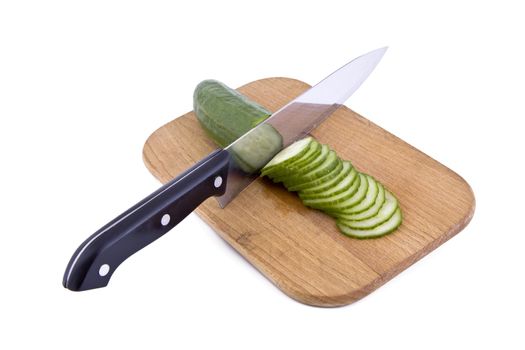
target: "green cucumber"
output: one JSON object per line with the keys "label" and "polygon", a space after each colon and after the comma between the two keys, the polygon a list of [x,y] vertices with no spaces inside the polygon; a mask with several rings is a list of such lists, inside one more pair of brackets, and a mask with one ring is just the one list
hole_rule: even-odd
{"label": "green cucumber", "polygon": [[358,213],[366,210],[374,204],[378,194],[378,187],[377,183],[371,176],[365,175],[366,179],[368,182],[368,188],[366,194],[361,202],[345,210],[346,214]]}
{"label": "green cucumber", "polygon": [[398,207],[392,216],[381,224],[370,229],[355,229],[348,226],[345,223],[338,220],[337,225],[340,231],[344,234],[348,236],[361,239],[372,238],[376,238],[387,234],[393,231],[401,224],[402,220],[402,214],[400,208]]}
{"label": "green cucumber", "polygon": [[342,201],[338,201],[335,203],[330,203],[323,207],[330,211],[337,211],[343,209],[347,209],[352,207],[358,204],[365,198],[368,188],[368,182],[364,174],[360,173],[360,185],[359,187],[352,196]]}
{"label": "green cucumber", "polygon": [[311,143],[310,148],[306,154],[300,159],[287,165],[285,171],[286,173],[290,174],[294,172],[312,162],[320,156],[322,148],[322,145],[315,141]]}
{"label": "green cucumber", "polygon": [[358,176],[358,172],[353,167],[348,175],[340,180],[339,183],[335,183],[331,186],[325,190],[317,193],[305,193],[306,191],[299,192],[299,196],[303,201],[308,199],[312,199],[327,198],[334,196],[349,189],[354,182]]}
{"label": "green cucumber", "polygon": [[[309,182],[316,179],[320,178],[325,175],[332,171],[341,161],[337,156],[337,154],[333,151],[329,151],[328,155],[322,163],[314,168],[310,169],[298,176],[290,177],[282,180],[286,187],[290,187],[299,183]],[[298,172],[302,171],[301,169],[305,169],[308,167],[299,168]]]}
{"label": "green cucumber", "polygon": [[261,171],[261,175],[266,175],[273,168],[285,167],[287,163],[290,163],[300,159],[309,151],[310,145],[313,141],[313,138],[309,137],[297,141],[293,143],[289,146],[285,148],[275,155],[264,167]]}
{"label": "green cucumber", "polygon": [[350,162],[341,160],[327,145],[322,145],[310,137],[297,141],[281,151],[283,141],[281,135],[269,124],[264,124],[250,132],[248,132],[272,115],[268,110],[234,90],[215,80],[205,80],[196,87],[193,97],[195,115],[203,128],[216,144],[223,148],[231,144],[230,151],[238,166],[246,172],[253,173],[262,168],[261,176],[267,176],[275,182],[281,182],[291,191],[299,191],[299,195],[305,205],[322,210],[337,219],[337,225],[341,232],[351,237],[362,238],[378,237],[394,230],[401,224],[402,214],[395,197],[370,176],[358,172]]}
{"label": "green cucumber", "polygon": [[245,172],[252,173],[263,167],[277,153],[282,149],[282,137],[270,124],[262,124],[252,130],[246,135],[236,141],[231,147],[231,151],[239,162],[237,163]]}
{"label": "green cucumber", "polygon": [[318,156],[309,163],[302,166],[303,167],[297,168],[293,173],[289,173],[283,170],[279,172],[272,176],[272,179],[276,182],[283,182],[299,178],[304,174],[312,169],[319,167],[327,158],[330,152],[329,146],[323,145],[322,144],[321,151]]}
{"label": "green cucumber", "polygon": [[304,183],[302,183],[288,187],[288,191],[303,191],[317,188],[317,190],[321,189],[321,191],[327,189],[332,185],[339,182],[343,178],[351,171],[352,167],[350,162],[343,161],[338,163],[336,167],[331,171],[325,175],[317,179]]}
{"label": "green cucumber", "polygon": [[216,80],[204,80],[196,86],[193,96],[193,103],[194,111],[201,125],[207,133],[220,147],[224,148],[269,117],[272,113],[266,109],[235,90]]}
{"label": "green cucumber", "polygon": [[[274,177],[280,176],[284,174],[289,174],[295,171],[296,168],[300,168],[305,164],[311,163],[311,162],[318,157],[321,152],[321,145],[317,142],[311,138],[303,139],[304,140],[310,139],[311,140],[306,147],[302,150],[296,155],[289,155],[290,158],[279,161],[277,156],[261,170],[261,174],[264,175]],[[302,147],[302,145],[295,143],[298,144],[294,147]]]}
{"label": "green cucumber", "polygon": [[340,218],[346,220],[350,220],[357,221],[367,219],[374,216],[378,213],[385,201],[385,190],[383,186],[379,183],[377,183],[378,188],[378,192],[377,196],[373,205],[364,211],[358,212],[353,211],[354,208],[350,208],[346,211],[333,211],[327,213],[333,217]]}
{"label": "green cucumber", "polygon": [[297,191],[304,205],[316,209],[322,210],[337,220],[336,224],[340,231],[346,235],[358,238],[369,238],[378,237],[394,230],[401,224],[402,216],[396,198],[371,176],[357,171],[350,162],[341,160],[334,151],[329,149],[328,145],[322,145],[313,140],[307,140],[301,144],[285,149],[264,168],[262,174],[267,176],[275,182],[282,182],[289,191]]}
{"label": "green cucumber", "polygon": [[396,198],[388,191],[385,191],[385,201],[383,205],[379,211],[376,215],[370,218],[364,220],[354,221],[352,220],[338,219],[338,221],[351,228],[356,229],[369,229],[379,225],[389,219],[394,213],[398,207],[398,203]]}
{"label": "green cucumber", "polygon": [[268,162],[282,147],[282,137],[270,124],[263,125],[241,139],[239,138],[268,118],[271,114],[268,110],[244,96],[237,91],[216,80],[205,80],[198,84],[193,95],[193,102],[194,112],[203,129],[215,142],[219,146],[224,148],[239,139],[231,148],[232,154],[238,166],[246,172],[254,173]]}
{"label": "green cucumber", "polygon": [[[303,204],[310,207],[323,210],[331,208],[339,203],[348,201],[356,196],[361,188],[365,188],[365,192],[368,184],[364,175],[359,174],[355,177],[355,181],[352,182],[351,186],[342,192],[327,198],[323,198],[303,199]],[[357,172],[354,167],[351,171]]]}

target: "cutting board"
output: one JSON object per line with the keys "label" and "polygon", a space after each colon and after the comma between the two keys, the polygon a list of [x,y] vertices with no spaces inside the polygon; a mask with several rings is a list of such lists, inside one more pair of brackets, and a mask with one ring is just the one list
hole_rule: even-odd
{"label": "cutting board", "polygon": [[[214,198],[207,199],[195,212],[249,262],[286,294],[297,301],[310,305],[330,307],[349,304],[367,295],[449,239],[464,228],[472,218],[475,206],[474,194],[466,181],[450,169],[363,117],[343,106],[311,133],[319,142],[327,144],[343,158],[350,160],[358,170],[370,174],[381,182],[398,197],[405,220],[395,233],[377,239],[361,240],[346,237],[337,230],[334,220],[321,212],[303,206],[297,196],[266,179],[258,178],[225,208],[221,209]],[[144,162],[153,175],[164,184],[216,148],[200,127],[192,111],[157,129],[146,141],[143,152]],[[246,84],[237,90],[274,112],[309,87],[306,83],[290,78],[267,78]]]}

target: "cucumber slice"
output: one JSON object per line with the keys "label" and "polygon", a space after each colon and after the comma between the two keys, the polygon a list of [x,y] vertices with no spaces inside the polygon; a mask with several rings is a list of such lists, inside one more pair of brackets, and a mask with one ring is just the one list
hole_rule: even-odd
{"label": "cucumber slice", "polygon": [[[310,207],[318,209],[328,209],[338,204],[338,203],[345,202],[355,197],[360,191],[365,193],[368,186],[365,176],[361,174],[358,174],[355,179],[351,186],[345,191],[335,195],[327,198],[305,199],[303,200],[303,204]],[[354,167],[351,171],[356,171]]]}
{"label": "cucumber slice", "polygon": [[343,219],[344,220],[350,220],[357,221],[367,219],[376,215],[379,211],[383,205],[385,201],[385,189],[381,184],[377,182],[378,188],[378,194],[373,205],[366,210],[358,213],[351,213],[353,208],[348,209],[349,212],[345,211],[335,212],[328,212],[328,214],[334,217]]}
{"label": "cucumber slice", "polygon": [[340,231],[346,235],[352,237],[362,239],[372,238],[376,238],[387,234],[393,231],[398,228],[402,221],[402,215],[399,206],[391,217],[381,224],[371,229],[355,229],[348,226],[342,222],[338,220],[337,225]]}
{"label": "cucumber slice", "polygon": [[356,221],[340,219],[337,221],[349,227],[355,229],[370,229],[379,225],[388,220],[394,213],[398,207],[398,203],[397,200],[389,191],[385,191],[385,202],[379,211],[376,215],[370,218],[364,220]]}
{"label": "cucumber slice", "polygon": [[322,145],[317,142],[318,141],[313,140],[310,145],[310,148],[304,156],[296,161],[286,165],[285,169],[286,169],[287,172],[289,170],[294,171],[310,163],[320,155],[322,149]]}
{"label": "cucumber slice", "polygon": [[327,211],[339,211],[343,209],[347,209],[352,207],[358,204],[365,198],[368,188],[368,182],[364,174],[360,173],[361,182],[359,187],[355,194],[343,201],[335,203],[331,203],[330,205],[326,207]]}
{"label": "cucumber slice", "polygon": [[[325,175],[332,171],[341,161],[337,156],[337,155],[334,151],[330,151],[324,162],[310,171],[306,173],[301,173],[299,176],[285,179],[283,182],[287,187],[300,183],[307,182],[320,178]],[[302,171],[300,169],[298,172]]]}
{"label": "cucumber slice", "polygon": [[278,176],[274,176],[275,180],[282,182],[286,182],[290,180],[293,181],[301,178],[301,176],[320,166],[325,162],[329,155],[331,150],[327,145],[322,145],[321,152],[318,157],[313,160],[309,163],[302,166],[303,167],[296,168],[294,172],[288,173],[284,173]]}
{"label": "cucumber slice", "polygon": [[361,202],[350,208],[345,211],[347,214],[358,213],[364,211],[369,208],[374,204],[377,197],[379,191],[377,182],[369,175],[365,175],[368,182],[368,187],[367,192],[365,196]]}
{"label": "cucumber slice", "polygon": [[348,175],[340,180],[339,183],[335,183],[324,191],[316,193],[306,193],[306,195],[304,191],[299,192],[299,197],[303,200],[311,199],[326,198],[334,196],[348,189],[354,182],[358,176],[358,172],[353,167]]}
{"label": "cucumber slice", "polygon": [[382,236],[394,230],[401,224],[402,214],[396,198],[371,176],[357,171],[350,162],[341,160],[334,151],[312,139],[308,144],[304,139],[302,144],[294,144],[292,148],[280,152],[263,170],[262,174],[267,176],[275,182],[283,182],[289,191],[299,191],[298,195],[306,206],[323,211],[337,220],[336,225],[342,233],[349,236],[359,238],[370,238]]}
{"label": "cucumber slice", "polygon": [[332,171],[325,175],[320,178],[313,180],[309,182],[299,184],[288,187],[288,191],[298,191],[316,187],[321,186],[322,190],[329,188],[324,185],[327,184],[333,184],[337,183],[349,173],[352,168],[351,162],[342,161],[344,162],[338,162],[337,166]]}
{"label": "cucumber slice", "polygon": [[[260,169],[274,157],[276,153],[280,151],[282,147],[282,136],[269,124],[261,124],[244,137],[235,142],[232,146],[232,153],[242,161],[239,165],[245,171],[249,173],[254,173]],[[248,167],[242,165],[244,164],[248,165]]]}
{"label": "cucumber slice", "polygon": [[292,162],[302,157],[309,149],[310,142],[314,142],[313,137],[308,137],[297,141],[282,150],[273,157],[264,167],[260,173],[265,174],[268,170],[274,166],[284,166],[287,162]]}
{"label": "cucumber slice", "polygon": [[272,177],[288,176],[297,171],[297,169],[309,164],[319,156],[321,152],[322,145],[314,140],[309,145],[308,149],[302,156],[295,160],[281,164],[273,166],[266,170],[264,175]]}
{"label": "cucumber slice", "polygon": [[[284,182],[288,179],[298,178],[305,173],[304,169],[313,169],[321,165],[325,161],[329,154],[330,150],[328,146],[322,145],[320,154],[308,164],[306,164],[302,167],[298,168],[292,173],[287,173],[283,172],[278,175],[270,176],[274,182]],[[281,169],[285,169],[284,165]]]}

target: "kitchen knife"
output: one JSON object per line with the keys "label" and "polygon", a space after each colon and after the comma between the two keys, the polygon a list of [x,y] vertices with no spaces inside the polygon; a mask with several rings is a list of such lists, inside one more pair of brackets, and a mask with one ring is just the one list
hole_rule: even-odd
{"label": "kitchen knife", "polygon": [[[236,164],[235,147],[247,142],[263,128],[270,126],[281,135],[283,148],[304,137],[338,108],[360,87],[382,58],[387,48],[381,48],[356,58],[339,69],[283,107],[266,120],[224,149],[218,149],[104,226],[84,241],[77,249],[71,258],[64,273],[63,284],[65,288],[75,291],[82,291],[106,286],[117,267],[130,256],[163,235],[180,222],[206,199],[212,196],[218,197],[219,205],[223,208],[257,176],[245,172]],[[268,160],[275,155],[269,153]]]}

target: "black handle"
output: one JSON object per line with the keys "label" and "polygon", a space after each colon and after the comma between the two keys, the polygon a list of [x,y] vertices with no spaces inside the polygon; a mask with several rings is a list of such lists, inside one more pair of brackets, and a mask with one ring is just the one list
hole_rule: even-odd
{"label": "black handle", "polygon": [[224,194],[226,186],[230,157],[227,151],[217,150],[171,181],[104,226],[80,245],[71,258],[65,272],[63,282],[64,287],[74,291],[79,291],[102,287],[106,286],[114,271],[125,259],[163,235],[180,222],[201,203],[211,196],[218,196]]}

